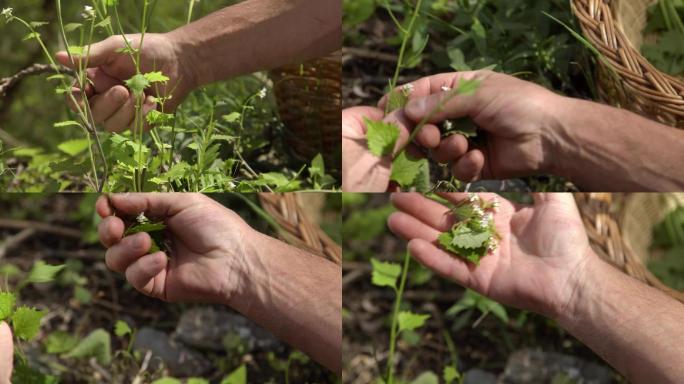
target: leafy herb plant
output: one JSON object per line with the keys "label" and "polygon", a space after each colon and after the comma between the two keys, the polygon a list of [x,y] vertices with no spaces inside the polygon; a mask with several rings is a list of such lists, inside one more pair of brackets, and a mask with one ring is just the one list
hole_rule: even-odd
{"label": "leafy herb plant", "polygon": [[[141,56],[148,38],[153,15],[159,2],[155,0],[141,0],[139,20],[132,23],[120,13],[123,7],[120,0],[85,0],[78,22],[67,22],[64,18],[63,1],[56,0],[56,8],[60,45],[64,47],[71,62],[76,64],[73,70],[58,65],[54,60],[42,31],[47,29],[48,22],[27,21],[11,8],[3,8],[2,15],[6,22],[22,25],[28,32],[24,40],[37,42],[49,64],[36,73],[50,73],[48,81],[57,83],[56,92],[69,100],[76,110],[68,119],[54,124],[54,128],[62,130],[78,129],[82,136],[58,143],[54,151],[31,147],[18,147],[0,153],[0,188],[7,190],[43,192],[56,191],[183,191],[206,192],[229,191],[273,191],[282,192],[305,189],[332,189],[338,182],[327,172],[321,156],[315,158],[310,166],[286,162],[274,154],[280,153],[275,135],[268,137],[264,132],[271,130],[285,131],[278,119],[273,101],[269,97],[270,81],[260,74],[230,81],[235,85],[216,84],[193,92],[174,114],[165,107],[171,98],[168,75],[155,68],[148,72],[142,71]],[[110,36],[121,36],[125,45],[118,53],[129,56],[135,67],[135,74],[124,82],[135,99],[135,119],[129,132],[107,134],[94,122],[90,105],[72,92],[72,87],[85,90],[91,83],[87,71],[91,44]],[[191,22],[198,0],[189,0],[186,21]],[[128,32],[140,32],[135,43],[125,37]],[[146,108],[153,101],[157,109],[148,112]]]}
{"label": "leafy herb plant", "polygon": [[498,246],[499,236],[496,230],[493,213],[498,211],[499,203],[496,198],[490,202],[484,201],[479,194],[469,193],[468,198],[453,208],[452,213],[457,221],[450,231],[442,233],[439,237],[439,243],[445,249],[477,265],[482,257],[496,250]]}

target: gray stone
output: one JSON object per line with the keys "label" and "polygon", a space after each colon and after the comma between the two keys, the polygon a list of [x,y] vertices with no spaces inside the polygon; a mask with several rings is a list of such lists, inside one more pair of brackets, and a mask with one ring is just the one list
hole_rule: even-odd
{"label": "gray stone", "polygon": [[464,373],[463,378],[463,384],[497,384],[497,376],[492,373],[476,368],[477,369],[471,369]]}
{"label": "gray stone", "polygon": [[500,379],[503,384],[544,384],[554,382],[566,382],[576,384],[608,384],[614,382],[614,373],[610,369],[591,362],[586,361],[576,357],[553,352],[547,352],[529,349],[525,349],[514,352],[509,358],[505,370]]}
{"label": "gray stone", "polygon": [[211,367],[210,362],[197,352],[187,347],[170,337],[165,333],[152,328],[144,327],[137,332],[133,348],[134,350],[139,351],[144,355],[148,351],[152,351],[151,367],[156,370],[159,366],[159,360],[163,362],[170,375],[179,377],[200,376],[209,371]]}
{"label": "gray stone", "polygon": [[194,348],[218,351],[231,351],[245,353],[260,350],[275,351],[284,348],[283,344],[270,333],[243,316],[226,310],[213,307],[197,307],[184,312],[177,325],[174,335],[177,339]]}

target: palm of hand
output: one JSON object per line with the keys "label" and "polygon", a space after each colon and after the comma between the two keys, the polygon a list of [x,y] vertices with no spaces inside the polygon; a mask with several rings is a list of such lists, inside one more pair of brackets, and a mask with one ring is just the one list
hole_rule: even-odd
{"label": "palm of hand", "polygon": [[162,284],[156,284],[148,294],[172,302],[199,301],[213,302],[222,301],[238,288],[239,277],[234,274],[236,263],[241,263],[245,254],[244,247],[248,226],[239,216],[212,201],[190,206],[167,220],[167,232],[171,234],[171,254],[166,268],[158,278]]}
{"label": "palm of hand", "polygon": [[495,254],[484,257],[476,268],[472,269],[470,287],[500,302],[518,307],[537,311],[554,318],[565,309],[574,292],[573,281],[574,275],[581,272],[589,246],[584,228],[575,207],[564,202],[548,201],[531,207],[516,207],[508,202],[503,202],[500,213],[496,215],[497,230],[501,236],[500,247]]}

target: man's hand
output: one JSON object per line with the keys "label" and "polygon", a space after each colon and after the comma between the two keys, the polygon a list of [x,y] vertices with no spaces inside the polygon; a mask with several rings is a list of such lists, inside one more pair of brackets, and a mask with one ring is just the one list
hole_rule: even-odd
{"label": "man's hand", "polygon": [[[535,206],[517,206],[502,199],[499,212],[494,215],[495,224],[501,239],[497,250],[481,259],[477,267],[435,246],[439,233],[449,230],[455,222],[449,208],[419,194],[402,193],[392,195],[392,202],[400,210],[389,218],[389,227],[393,232],[409,241],[408,247],[413,256],[423,264],[441,275],[505,304],[537,312],[555,319],[574,303],[575,292],[582,280],[587,261],[595,257],[591,251],[586,233],[574,200],[571,194],[535,194]],[[442,196],[455,204],[461,202],[467,194],[443,194]],[[491,200],[495,194],[481,194],[482,199]]]}
{"label": "man's hand", "polygon": [[[99,237],[104,246],[108,248],[106,255],[106,264],[111,269],[125,274],[127,279],[136,289],[149,296],[172,302],[214,302],[227,304],[245,283],[246,263],[249,258],[256,231],[247,225],[238,215],[206,196],[191,194],[126,194],[100,198],[96,205],[97,212],[104,219],[99,226]],[[163,221],[167,226],[166,231],[170,241],[171,254],[167,255],[162,251],[150,254],[151,238],[147,233],[140,233],[124,237],[125,226],[122,218],[134,218],[142,212],[152,221]]]}
{"label": "man's hand", "polygon": [[13,368],[13,359],[14,349],[12,335],[10,328],[6,322],[0,322],[0,384],[10,384]]}
{"label": "man's hand", "polygon": [[[135,118],[135,96],[125,87],[124,82],[136,74],[136,68],[129,54],[118,51],[126,47],[122,36],[113,36],[83,49],[90,54],[86,56],[72,56],[73,62],[65,51],[57,53],[57,60],[65,66],[76,69],[81,65],[88,67],[87,74],[92,84],[88,84],[85,90],[93,115],[94,121],[98,124],[103,124],[106,131],[117,132],[132,128]],[[147,96],[173,96],[164,106],[165,111],[173,111],[194,87],[195,78],[184,58],[180,48],[172,34],[150,34],[145,35],[140,58],[142,73],[160,71],[170,79],[166,85],[154,86],[147,89]],[[132,48],[138,49],[140,45],[140,34],[125,36]],[[145,102],[144,114],[156,108],[156,104],[148,97]],[[78,100],[82,91],[74,87],[73,91]],[[76,107],[70,104],[73,110]]]}
{"label": "man's hand", "polygon": [[[380,158],[373,155],[368,148],[366,136],[367,130],[365,119],[376,121],[383,120],[383,111],[377,108],[367,107],[354,107],[342,111],[342,142],[343,164],[343,192],[386,192],[390,186],[392,155]],[[395,111],[386,117],[384,121],[396,124],[400,131],[400,135],[395,146],[395,151],[407,142],[412,126],[402,111]],[[426,148],[434,148],[438,146],[440,141],[440,131],[435,125],[426,125],[417,136],[417,142]],[[415,147],[408,147],[414,156],[421,156],[420,151]]]}
{"label": "man's hand", "polygon": [[[436,124],[448,119],[471,118],[487,135],[487,146],[483,148],[472,148],[465,137],[456,135],[445,138],[433,153],[434,159],[441,163],[453,162],[452,171],[455,177],[464,181],[472,181],[484,178],[499,179],[527,176],[544,173],[550,170],[552,164],[548,151],[550,130],[555,123],[558,109],[562,107],[564,98],[532,83],[523,81],[511,76],[484,71],[439,74],[423,78],[412,83],[413,91],[404,112],[411,122],[417,123],[435,111],[448,94],[442,88],[457,89],[462,79],[480,79],[479,88],[470,96],[459,95],[454,97],[429,121]],[[387,95],[380,101],[380,107],[385,106]]]}

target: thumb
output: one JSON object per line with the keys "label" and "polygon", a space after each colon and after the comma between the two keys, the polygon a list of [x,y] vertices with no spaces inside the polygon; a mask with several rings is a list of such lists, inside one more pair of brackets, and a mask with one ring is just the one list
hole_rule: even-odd
{"label": "thumb", "polygon": [[408,118],[415,122],[419,122],[426,118],[429,118],[428,123],[438,123],[448,119],[456,119],[473,115],[478,106],[476,98],[471,95],[455,95],[451,92],[442,92],[410,100],[405,107],[405,112]]}
{"label": "thumb", "polygon": [[119,213],[126,215],[137,215],[142,212],[151,216],[160,218],[173,216],[187,208],[209,198],[199,194],[173,193],[127,193],[123,194],[114,194],[110,195],[109,202],[114,210]]}
{"label": "thumb", "polygon": [[117,49],[121,48],[122,45],[121,36],[112,36],[100,42],[83,47],[83,55],[71,54],[71,59],[68,52],[62,51],[56,53],[56,59],[64,66],[74,69],[78,68],[82,63],[89,68],[101,66],[107,63],[111,55],[115,54]]}
{"label": "thumb", "polygon": [[13,368],[13,356],[14,352],[12,334],[8,324],[4,322],[0,322],[0,384],[10,384]]}

